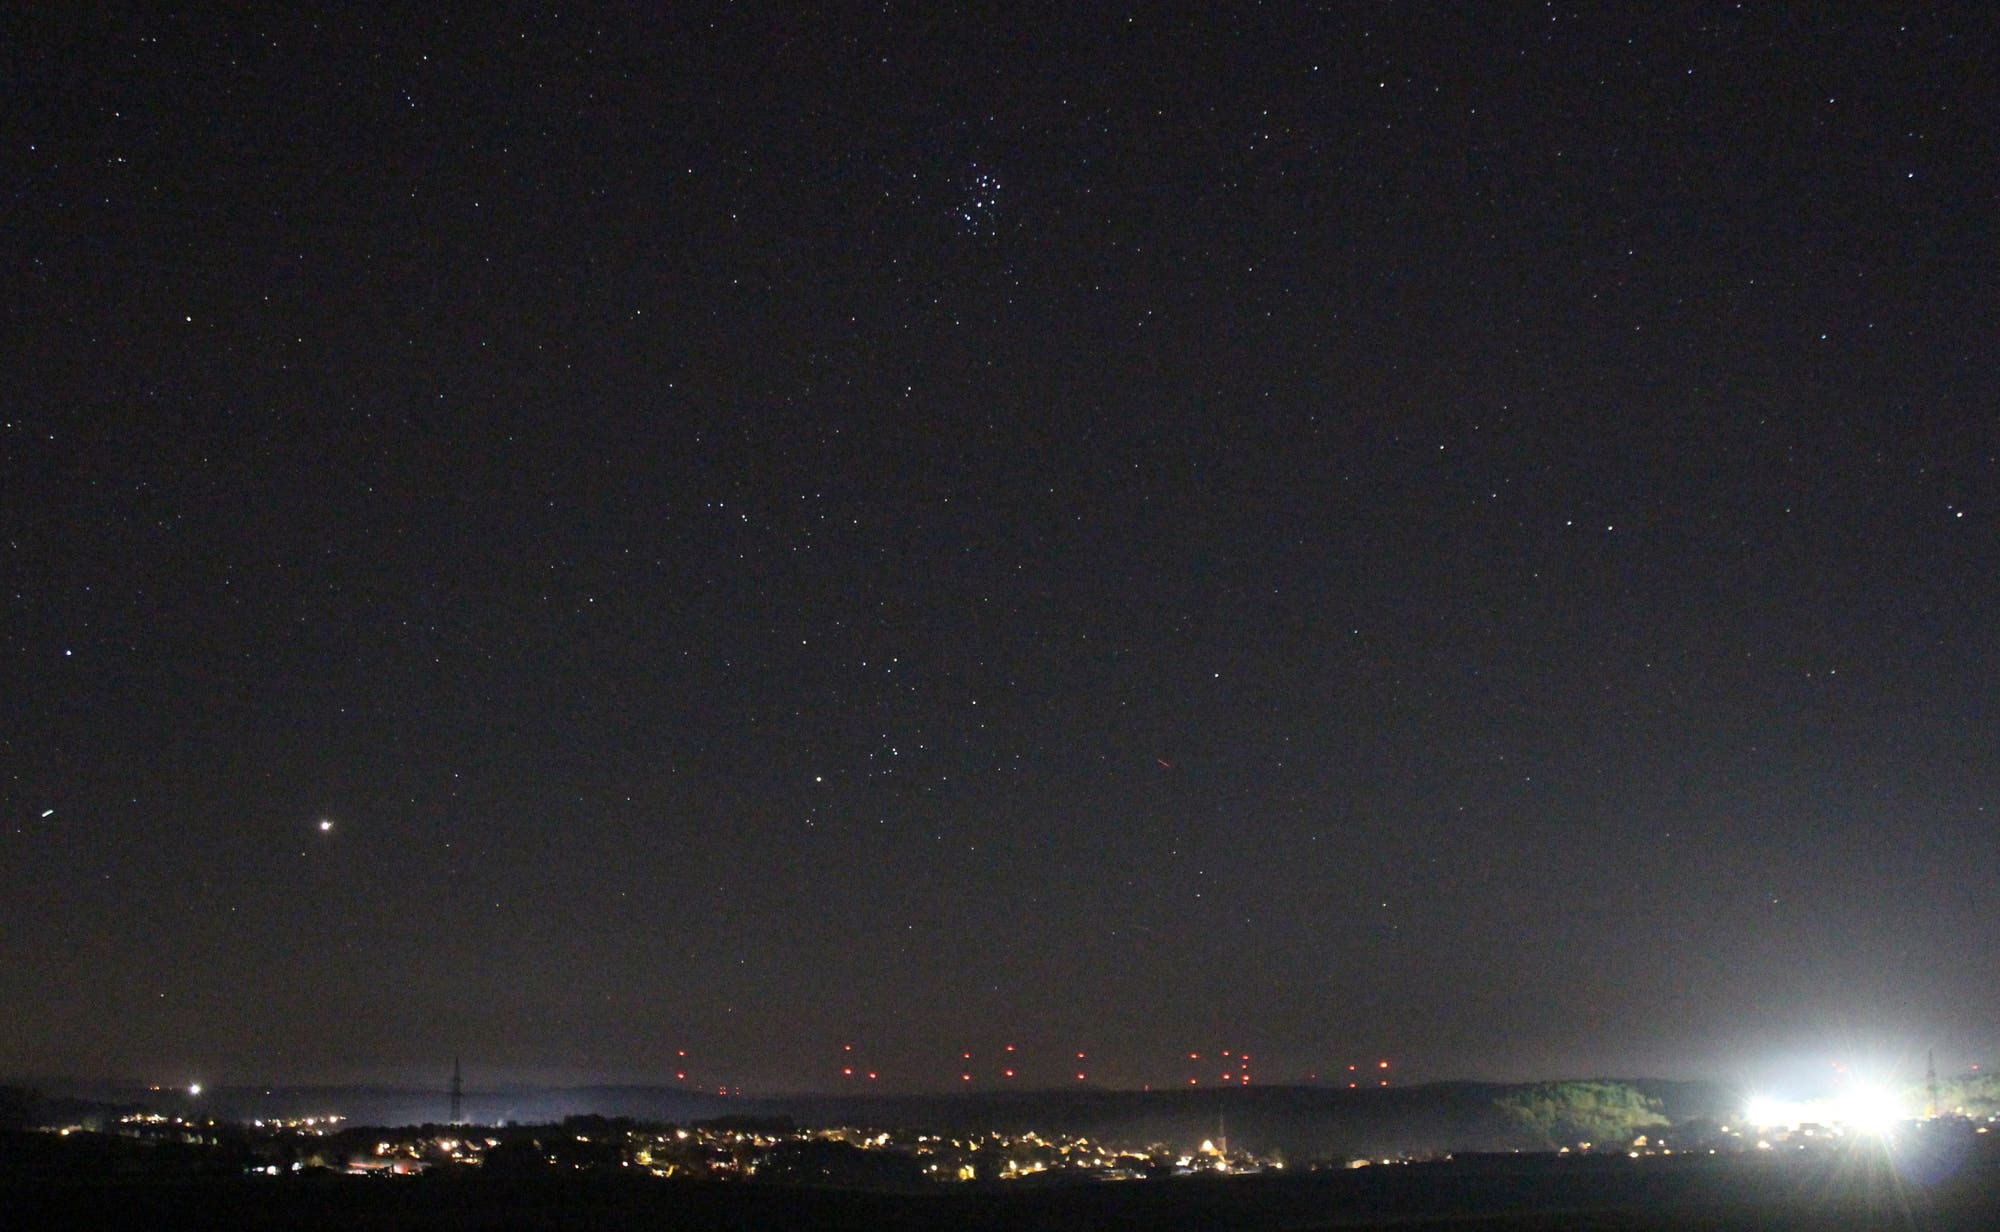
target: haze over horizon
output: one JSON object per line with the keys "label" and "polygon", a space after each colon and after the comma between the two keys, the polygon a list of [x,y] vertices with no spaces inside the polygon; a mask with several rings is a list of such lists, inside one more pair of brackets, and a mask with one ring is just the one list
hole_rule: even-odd
{"label": "haze over horizon", "polygon": [[124,1076],[170,1085],[401,1077],[445,1067],[775,1092],[1000,1084],[1010,1043],[1054,1084],[1164,1085],[1229,1049],[1265,1085],[1392,1059],[1396,1081],[1627,1076],[1756,1080],[1843,1063],[1953,1071],[1994,1058],[2000,891],[1981,863],[2000,817],[2000,419],[1995,408],[1996,17],[1983,6],[1536,5],[1262,7],[1192,18],[1144,9],[794,13],[759,5],[407,15],[47,10],[8,17],[7,393],[1,418],[0,977],[18,1021],[0,1040],[0,1075]]}
{"label": "haze over horizon", "polygon": [[[1858,1070],[1871,1085],[1915,1091],[1921,1085],[1927,1059],[1920,1053],[1835,1047],[1782,1058],[1665,1073],[1573,1069],[1496,1074],[1397,1074],[1392,1090],[1464,1083],[1507,1085],[1589,1081],[1694,1084],[1745,1097],[1774,1090],[1802,1100],[1839,1091]],[[757,1100],[1039,1095],[1236,1090],[1247,1088],[1235,1082],[1194,1086],[1175,1078],[1175,1065],[1153,1066],[1162,1081],[1077,1081],[1054,1064],[1038,1077],[1031,1072],[1012,1082],[995,1076],[966,1085],[950,1073],[929,1084],[900,1074],[901,1083],[851,1081],[836,1075],[814,1085],[765,1088],[730,1087],[728,1097]],[[199,1073],[200,1098],[265,1091],[283,1095],[315,1090],[369,1089],[442,1099],[449,1088],[449,1061],[444,1068],[385,1064],[290,1077],[246,1067],[240,1072],[224,1072],[221,1082]],[[467,1066],[464,1089],[469,1100],[520,1091],[578,1091],[607,1088],[677,1091],[701,1098],[723,1093],[668,1072]],[[45,1086],[54,1091],[93,1095],[146,1092],[174,1098],[186,1095],[188,1086],[160,1080],[197,1073],[183,1066],[171,1072],[141,1076],[14,1073],[0,1076],[7,1081]],[[1251,1086],[1348,1089],[1341,1072],[1258,1078]],[[1946,1077],[1963,1075],[1971,1066],[1938,1064]],[[1354,1089],[1383,1090],[1372,1078]]]}

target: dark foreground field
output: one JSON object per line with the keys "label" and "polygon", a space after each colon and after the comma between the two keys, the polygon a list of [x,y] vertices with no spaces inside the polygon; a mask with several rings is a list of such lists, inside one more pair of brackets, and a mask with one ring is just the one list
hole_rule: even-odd
{"label": "dark foreground field", "polygon": [[1317,1174],[1178,1179],[1038,1188],[1007,1186],[895,1193],[723,1183],[545,1178],[528,1181],[468,1178],[83,1182],[15,1179],[0,1186],[0,1228],[199,1228],[315,1232],[400,1232],[405,1229],[485,1230],[864,1229],[1357,1229],[1708,1229],[1932,1229],[1970,1232],[2000,1228],[2000,1152],[1974,1149],[1955,1158],[1894,1162],[1877,1148],[1826,1158],[1566,1159],[1526,1156]]}

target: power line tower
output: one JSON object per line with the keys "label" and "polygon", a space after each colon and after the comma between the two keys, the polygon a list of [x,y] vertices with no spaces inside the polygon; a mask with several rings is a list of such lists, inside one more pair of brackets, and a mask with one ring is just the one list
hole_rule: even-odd
{"label": "power line tower", "polygon": [[449,1105],[450,1123],[454,1125],[462,1124],[463,1088],[460,1060],[455,1056],[449,1091]]}

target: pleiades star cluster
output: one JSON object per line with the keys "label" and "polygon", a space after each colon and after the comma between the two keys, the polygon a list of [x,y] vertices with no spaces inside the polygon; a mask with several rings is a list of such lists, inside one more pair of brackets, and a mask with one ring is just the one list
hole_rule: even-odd
{"label": "pleiades star cluster", "polygon": [[502,1075],[745,1090],[1211,1082],[1340,1081],[1390,1059],[1395,1077],[1730,1076],[1820,1055],[1991,1057],[2000,913],[1988,865],[2000,804],[1995,18],[1988,5],[888,5],[824,12],[761,4],[196,10],[50,5],[6,17],[0,685],[0,1074],[215,1083]]}

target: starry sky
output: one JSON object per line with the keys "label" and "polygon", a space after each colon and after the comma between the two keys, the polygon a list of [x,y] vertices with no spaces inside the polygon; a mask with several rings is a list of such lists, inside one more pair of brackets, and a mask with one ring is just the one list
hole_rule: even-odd
{"label": "starry sky", "polygon": [[900,1091],[992,1084],[1010,1042],[1024,1083],[1131,1085],[1183,1082],[1228,1047],[1271,1083],[1393,1057],[1398,1077],[1723,1076],[1867,1052],[1969,1065],[1995,1052],[2000,673],[1996,18],[1986,6],[1539,5],[944,6],[894,3],[822,14],[774,4],[511,7],[473,22],[446,5],[225,14],[67,5],[6,19],[5,342],[0,740],[0,1074],[253,1082],[507,1076],[802,1091],[866,1080]]}

